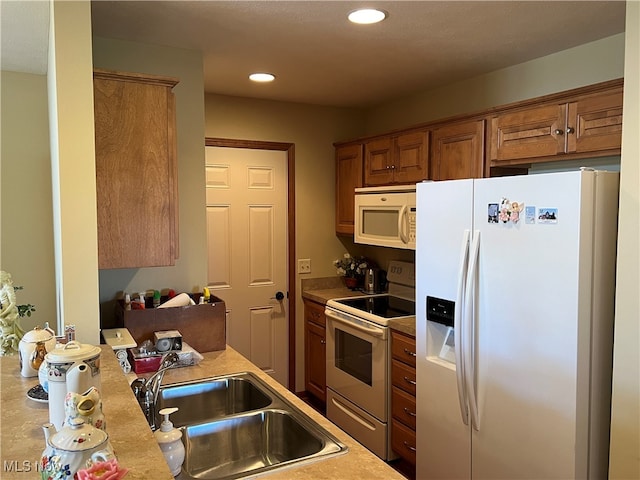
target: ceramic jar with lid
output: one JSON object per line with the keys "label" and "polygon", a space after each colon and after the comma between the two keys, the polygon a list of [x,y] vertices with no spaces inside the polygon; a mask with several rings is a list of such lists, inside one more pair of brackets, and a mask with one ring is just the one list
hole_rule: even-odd
{"label": "ceramic jar with lid", "polygon": [[115,458],[114,452],[109,440],[108,434],[104,431],[85,423],[83,419],[76,418],[71,420],[70,424],[58,431],[49,423],[43,426],[46,442],[46,447],[42,455],[39,468],[43,478],[68,479],[73,479],[78,470],[88,468],[98,462],[105,462]]}
{"label": "ceramic jar with lid", "polygon": [[38,326],[32,330],[25,333],[19,344],[19,350],[20,372],[23,377],[34,377],[38,376],[38,371],[40,366],[49,352],[53,351],[56,345],[56,339],[54,333],[48,328],[43,329]]}
{"label": "ceramic jar with lid", "polygon": [[68,392],[83,393],[93,387],[101,391],[100,368],[100,347],[88,344],[82,344],[76,341],[72,341],[47,354],[45,358],[49,400],[49,420],[57,429],[61,428],[65,418],[65,397]]}

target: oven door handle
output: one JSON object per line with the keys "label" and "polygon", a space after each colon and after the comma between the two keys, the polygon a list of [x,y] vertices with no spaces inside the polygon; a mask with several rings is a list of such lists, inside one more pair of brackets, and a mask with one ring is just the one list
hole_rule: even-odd
{"label": "oven door handle", "polygon": [[361,325],[331,314],[327,312],[325,312],[327,316],[333,320],[348,326],[365,334],[380,338],[384,338],[385,331],[377,328],[368,328]]}

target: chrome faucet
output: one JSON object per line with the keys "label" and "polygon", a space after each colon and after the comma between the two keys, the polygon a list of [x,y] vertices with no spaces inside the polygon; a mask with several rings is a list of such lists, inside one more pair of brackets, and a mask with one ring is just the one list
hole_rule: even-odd
{"label": "chrome faucet", "polygon": [[156,404],[160,386],[165,372],[176,364],[179,360],[178,355],[174,352],[169,352],[163,359],[159,369],[152,376],[147,379],[141,378],[137,378],[131,383],[131,387],[139,403],[152,430],[157,430],[156,419]]}

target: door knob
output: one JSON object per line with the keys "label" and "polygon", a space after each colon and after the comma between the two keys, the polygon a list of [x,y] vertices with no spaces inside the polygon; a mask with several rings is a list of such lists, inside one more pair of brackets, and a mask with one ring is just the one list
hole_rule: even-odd
{"label": "door knob", "polygon": [[283,300],[285,296],[284,296],[283,292],[279,291],[275,294],[275,297],[271,297],[271,299],[276,299],[277,301],[281,301]]}

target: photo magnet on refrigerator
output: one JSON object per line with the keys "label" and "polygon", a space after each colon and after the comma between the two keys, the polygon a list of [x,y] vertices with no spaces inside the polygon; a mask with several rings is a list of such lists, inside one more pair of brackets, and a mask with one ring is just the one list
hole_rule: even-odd
{"label": "photo magnet on refrigerator", "polygon": [[488,223],[498,223],[498,204],[496,203],[492,203],[488,204]]}
{"label": "photo magnet on refrigerator", "polygon": [[538,218],[539,223],[552,224],[556,224],[558,220],[558,208],[540,208]]}
{"label": "photo magnet on refrigerator", "polygon": [[536,207],[534,206],[526,206],[525,209],[525,223],[528,224],[534,224],[535,222],[535,215]]}

